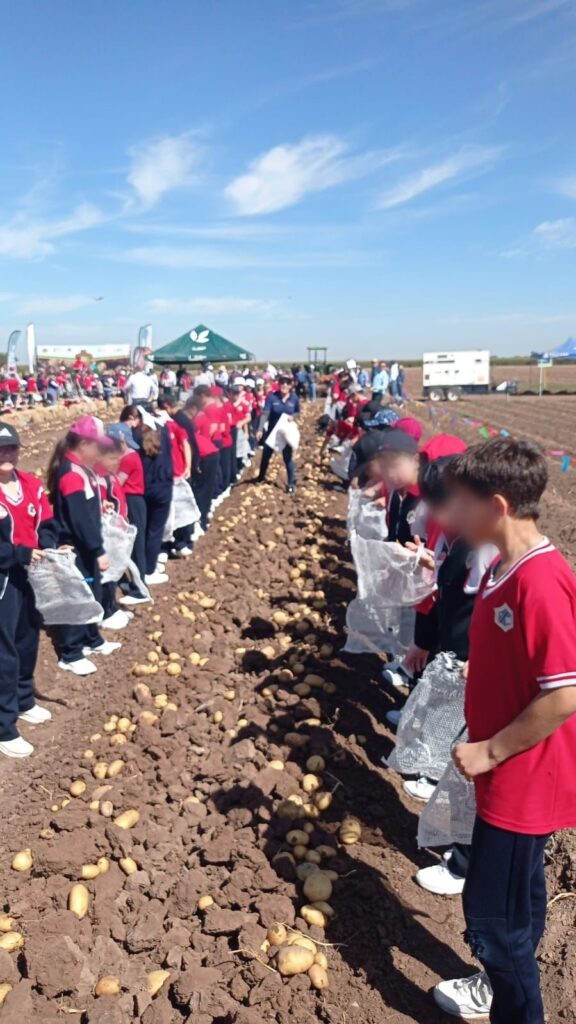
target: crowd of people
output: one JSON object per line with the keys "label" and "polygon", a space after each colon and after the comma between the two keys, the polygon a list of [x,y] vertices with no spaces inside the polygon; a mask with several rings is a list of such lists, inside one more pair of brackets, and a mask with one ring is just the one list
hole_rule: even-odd
{"label": "crowd of people", "polygon": [[[381,394],[362,396],[350,379],[334,380],[322,451],[333,450],[333,467],[350,493],[349,532],[363,593],[351,603],[347,650],[386,653],[382,682],[398,703],[385,717],[396,734],[396,747],[384,763],[405,776],[404,790],[423,805],[418,836],[431,836],[431,822],[441,823],[438,842],[422,841],[422,846],[447,845],[450,834],[459,837],[438,862],[417,872],[416,883],[442,897],[463,896],[467,943],[484,968],[471,977],[442,982],[433,990],[437,1005],[451,1015],[466,1019],[489,1017],[494,1024],[544,1024],[544,1015],[536,954],[546,919],[545,852],[552,832],[576,825],[576,652],[574,644],[576,578],[564,558],[538,529],[539,505],[549,479],[545,454],[532,442],[498,437],[470,449],[460,438],[442,433],[424,442],[421,422],[381,403]],[[430,585],[423,600],[414,602],[415,582]],[[391,586],[399,606],[387,606]]]}
{"label": "crowd of people", "polygon": [[[447,434],[423,440],[423,424],[404,413],[401,367],[375,364],[371,375],[351,360],[331,376],[318,428],[325,433],[320,455],[330,451],[354,513],[349,518],[353,555],[365,512],[370,514],[375,570],[394,564],[395,587],[429,586],[425,597],[412,605],[399,590],[398,608],[371,609],[372,625],[381,626],[381,653],[388,655],[382,679],[399,704],[386,718],[397,734],[397,747],[387,763],[399,772],[417,750],[421,770],[404,781],[408,795],[431,807],[445,779],[437,765],[474,788],[476,805],[474,827],[467,842],[456,842],[442,860],[417,872],[417,884],[441,897],[463,895],[468,943],[484,969],[473,977],[439,983],[434,994],[439,1006],[457,1018],[489,1017],[496,1024],[544,1024],[536,951],[545,926],[544,852],[552,832],[576,825],[576,657],[574,649],[576,581],[568,564],[538,529],[539,503],[547,483],[546,457],[533,443],[500,437],[469,449],[461,439]],[[296,488],[297,417],[303,400],[317,397],[315,371],[298,366],[286,374],[269,365],[263,373],[202,367],[194,379],[165,370],[158,381],[148,368],[133,371],[119,388],[126,399],[117,422],[105,424],[90,413],[79,416],[51,453],[46,484],[18,467],[21,438],[7,416],[0,420],[0,753],[13,758],[29,757],[34,748],[19,732],[19,722],[42,725],[52,714],[35,700],[34,673],[41,623],[33,575],[49,552],[73,553],[75,567],[103,614],[87,622],[59,622],[51,631],[60,669],[85,677],[122,646],[115,636],[130,625],[134,606],[151,601],[151,591],[168,583],[170,559],[189,557],[214,513],[263,445],[257,480],[263,482],[275,451],[283,454],[288,494]],[[131,550],[119,576],[111,576],[110,523],[132,527]],[[433,716],[439,685],[446,687],[442,722],[449,720],[449,744]],[[433,738],[422,755],[428,715]],[[389,586],[394,574],[379,571],[378,578]]]}

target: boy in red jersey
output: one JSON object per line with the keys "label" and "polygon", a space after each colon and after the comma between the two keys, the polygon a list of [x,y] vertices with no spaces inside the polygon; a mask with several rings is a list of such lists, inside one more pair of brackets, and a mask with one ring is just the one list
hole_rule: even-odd
{"label": "boy in red jersey", "polygon": [[489,1014],[493,1024],[544,1024],[544,1014],[535,952],[545,928],[546,898],[543,859],[548,836],[556,830],[576,826],[576,578],[565,560],[537,528],[538,505],[547,483],[547,465],[540,448],[528,441],[497,438],[469,450],[451,464],[446,474],[453,490],[453,510],[463,536],[473,547],[492,542],[500,554],[481,584],[470,627],[470,649],[465,708],[470,741],[456,745],[453,756],[457,769],[475,784],[477,809],[469,869],[463,894],[468,942],[486,971],[472,978],[442,983],[435,990],[436,1003],[455,1016],[473,1018]]}

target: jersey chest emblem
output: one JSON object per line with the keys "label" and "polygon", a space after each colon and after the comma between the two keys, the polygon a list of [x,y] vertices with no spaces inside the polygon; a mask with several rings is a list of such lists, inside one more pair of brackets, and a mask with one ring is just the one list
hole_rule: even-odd
{"label": "jersey chest emblem", "polygon": [[29,503],[28,508],[28,514],[32,517],[36,515],[36,509],[34,504],[33,503]]}
{"label": "jersey chest emblem", "polygon": [[507,603],[495,608],[494,614],[495,624],[504,632],[510,632],[514,627],[514,613]]}

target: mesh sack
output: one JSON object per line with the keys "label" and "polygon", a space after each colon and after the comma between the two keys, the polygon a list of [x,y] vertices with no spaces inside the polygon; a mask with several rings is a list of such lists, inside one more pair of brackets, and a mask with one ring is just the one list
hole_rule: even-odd
{"label": "mesh sack", "polygon": [[28,578],[34,594],[37,609],[47,626],[58,625],[84,625],[100,622],[103,617],[103,608],[96,600],[89,586],[76,565],[74,552],[46,549],[42,561],[28,565]]}
{"label": "mesh sack", "polygon": [[357,597],[348,606],[346,617],[346,627],[347,639],[343,650],[348,653],[389,654],[396,658],[402,659],[413,642],[415,621],[415,609],[404,607],[387,607],[369,602]]}
{"label": "mesh sack", "polygon": [[369,499],[364,499],[359,506],[356,528],[356,533],[365,540],[386,541],[388,536],[388,529],[385,509],[380,505]]}
{"label": "mesh sack", "polygon": [[137,527],[128,523],[124,517],[116,513],[112,513],[102,516],[102,527],[103,545],[110,562],[109,568],[102,575],[102,582],[116,582],[124,575],[131,556],[133,547],[137,532]]}
{"label": "mesh sack", "polygon": [[451,759],[431,798],[424,808],[419,819],[417,840],[420,847],[448,846],[454,844],[470,844],[476,815],[475,785],[466,780],[456,769]]}
{"label": "mesh sack", "polygon": [[351,487],[348,492],[347,527],[348,535],[350,538],[356,530],[362,502],[362,493],[360,489]]}
{"label": "mesh sack", "polygon": [[243,429],[239,429],[237,433],[236,442],[236,459],[244,460],[249,453],[250,447],[248,437]]}
{"label": "mesh sack", "polygon": [[200,520],[200,513],[192,490],[186,479],[176,478],[173,483],[172,498],[170,511],[164,532],[163,541],[170,541],[173,537],[174,531],[180,528],[192,525]]}
{"label": "mesh sack", "polygon": [[358,594],[362,598],[389,606],[416,606],[435,591],[436,587],[434,571],[426,568],[420,564],[418,552],[411,552],[397,543],[365,538],[357,533],[351,536],[351,549],[358,577]]}
{"label": "mesh sack", "polygon": [[342,450],[336,453],[330,462],[330,471],[342,480],[348,482],[348,473],[352,450],[352,446],[349,442],[342,445]]}
{"label": "mesh sack", "polygon": [[420,680],[403,707],[397,732],[396,745],[387,761],[388,767],[403,775],[423,775],[435,781],[440,779],[451,758],[451,748],[455,738],[462,733],[464,726],[464,681],[462,675],[462,662],[448,653],[441,653],[428,665]]}

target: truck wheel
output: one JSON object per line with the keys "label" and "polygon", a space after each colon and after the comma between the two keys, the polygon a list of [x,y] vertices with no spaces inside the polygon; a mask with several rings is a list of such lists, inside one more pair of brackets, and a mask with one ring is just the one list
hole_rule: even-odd
{"label": "truck wheel", "polygon": [[443,389],[439,387],[431,387],[427,389],[426,396],[430,401],[435,402],[442,402],[445,398],[445,394]]}
{"label": "truck wheel", "polygon": [[458,401],[461,396],[461,389],[458,387],[451,387],[446,389],[446,397],[448,401],[453,402]]}

